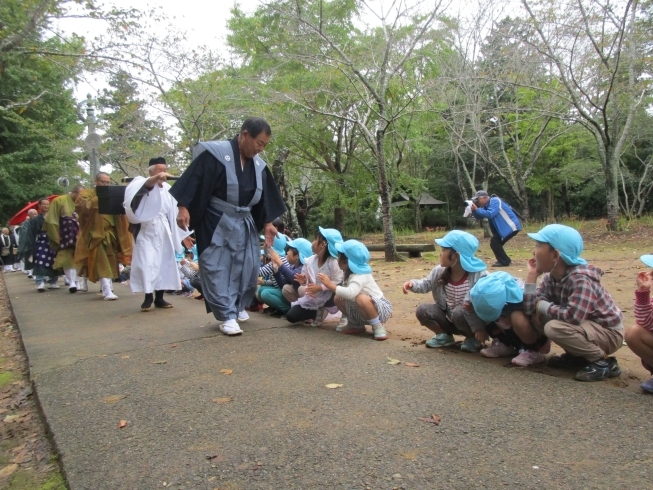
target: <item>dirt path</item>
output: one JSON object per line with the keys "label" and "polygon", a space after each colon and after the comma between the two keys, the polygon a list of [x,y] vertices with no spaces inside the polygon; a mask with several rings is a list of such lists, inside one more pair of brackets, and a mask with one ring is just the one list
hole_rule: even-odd
{"label": "dirt path", "polygon": [[[15,490],[64,490],[65,486],[56,458],[46,434],[46,430],[37,404],[32,392],[27,363],[19,332],[15,325],[5,287],[4,279],[0,275],[0,488],[7,488]],[[12,274],[23,274],[16,272]]]}
{"label": "dirt path", "polygon": [[[633,307],[635,275],[645,267],[639,259],[640,254],[653,253],[653,229],[644,226],[614,235],[607,234],[601,221],[584,223],[579,227],[585,241],[585,251],[583,255],[588,262],[602,269],[605,273],[602,281],[624,313],[624,324],[629,325],[634,322]],[[439,263],[439,249],[434,253],[428,253],[419,259],[409,259],[400,263],[385,263],[382,253],[372,253],[372,264],[376,280],[386,296],[393,303],[393,316],[387,325],[390,337],[408,342],[416,349],[425,349],[424,342],[434,334],[418,323],[414,313],[418,304],[432,301],[432,295],[402,294],[401,286],[406,280],[425,277],[433,267]],[[639,385],[651,375],[642,367],[640,359],[625,345],[615,354],[623,371],[621,377],[601,383],[607,387],[614,387],[640,393]],[[517,277],[524,279],[526,275],[526,262],[533,248],[533,241],[523,232],[508,243],[506,250],[513,259],[513,265],[508,268],[497,269],[489,268],[488,271],[504,270]],[[435,355],[461,355],[476,359],[480,362],[492,362],[516,369],[522,369],[511,366],[509,358],[493,360],[483,358],[480,354],[465,354],[455,347],[442,351],[429,349]],[[478,254],[488,265],[495,260],[489,246],[489,239],[482,239],[482,230],[473,230],[481,243]],[[445,232],[420,234],[412,237],[400,238],[398,242],[429,243],[435,236],[443,236]],[[548,369],[544,365],[528,369],[554,376],[573,378],[573,373]],[[380,239],[376,236],[362,238],[368,243],[375,243]],[[554,345],[552,352],[561,353],[561,349]]]}

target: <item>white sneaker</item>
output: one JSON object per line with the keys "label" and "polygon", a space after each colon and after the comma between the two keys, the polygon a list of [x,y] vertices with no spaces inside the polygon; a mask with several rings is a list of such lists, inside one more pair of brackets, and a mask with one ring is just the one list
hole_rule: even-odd
{"label": "white sneaker", "polygon": [[54,284],[50,284],[48,285],[48,289],[60,289],[60,286],[56,283]]}
{"label": "white sneaker", "polygon": [[37,288],[38,293],[45,292],[45,281],[41,281],[43,282],[38,283]]}
{"label": "white sneaker", "polygon": [[226,321],[219,327],[221,331],[225,334],[229,336],[233,336],[242,334],[244,332],[240,328],[236,320],[232,319]]}
{"label": "white sneaker", "polygon": [[88,292],[88,278],[86,277],[81,277],[78,282],[79,287],[77,288],[81,291],[84,292]]}
{"label": "white sneaker", "polygon": [[316,327],[320,327],[322,324],[324,320],[328,315],[328,310],[324,307],[319,307],[317,311],[315,320],[312,322],[312,326]]}
{"label": "white sneaker", "polygon": [[245,310],[244,310],[240,312],[239,311],[237,320],[240,322],[246,322],[250,318],[248,314]]}
{"label": "white sneaker", "polygon": [[336,332],[341,332],[347,328],[349,322],[348,321],[348,317],[344,315],[342,315],[338,324],[336,328]]}

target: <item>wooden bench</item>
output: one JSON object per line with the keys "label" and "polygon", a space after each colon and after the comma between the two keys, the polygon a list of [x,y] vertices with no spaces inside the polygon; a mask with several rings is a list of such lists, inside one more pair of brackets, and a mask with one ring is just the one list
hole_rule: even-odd
{"label": "wooden bench", "polygon": [[[396,247],[397,252],[407,252],[410,257],[414,258],[418,258],[422,256],[422,252],[426,252],[435,251],[435,246],[432,242],[431,244],[397,244]],[[368,251],[381,252],[385,251],[385,244],[374,244],[372,245],[367,245]]]}

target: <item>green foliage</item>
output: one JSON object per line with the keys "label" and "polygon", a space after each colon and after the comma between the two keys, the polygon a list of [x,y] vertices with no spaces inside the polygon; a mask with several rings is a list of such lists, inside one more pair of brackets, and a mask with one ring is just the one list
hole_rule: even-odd
{"label": "green foliage", "polygon": [[[73,181],[80,177],[80,170],[76,165],[79,155],[75,154],[82,128],[78,121],[75,104],[69,84],[71,79],[79,68],[74,58],[67,58],[55,64],[41,56],[16,52],[0,53],[0,100],[7,102],[5,107],[0,109],[0,179],[3,183],[3,198],[0,202],[0,220],[5,221],[28,201],[41,196],[64,191],[55,181],[66,172]],[[41,42],[43,49],[60,49],[64,41],[54,38]],[[78,43],[77,49],[83,49]]]}
{"label": "green foliage", "polygon": [[109,83],[112,90],[104,89],[103,95],[99,99],[99,103],[106,110],[99,126],[104,129],[103,144],[99,150],[102,164],[111,164],[115,171],[119,173],[121,177],[125,175],[144,175],[150,158],[158,156],[165,156],[169,166],[175,166],[174,155],[168,143],[168,137],[162,120],[149,118],[146,111],[146,101],[139,98],[139,91],[136,84],[125,71],[120,70],[110,78]]}

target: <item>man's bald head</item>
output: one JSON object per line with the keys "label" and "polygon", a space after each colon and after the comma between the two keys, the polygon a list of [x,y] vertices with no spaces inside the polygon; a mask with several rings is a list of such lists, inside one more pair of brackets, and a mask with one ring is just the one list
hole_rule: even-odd
{"label": "man's bald head", "polygon": [[111,179],[109,174],[105,172],[98,172],[96,175],[95,181],[95,185],[98,186],[107,186],[111,185]]}
{"label": "man's bald head", "polygon": [[27,213],[27,214],[29,218],[33,218],[37,216],[38,215],[38,211],[35,209],[29,209]]}

